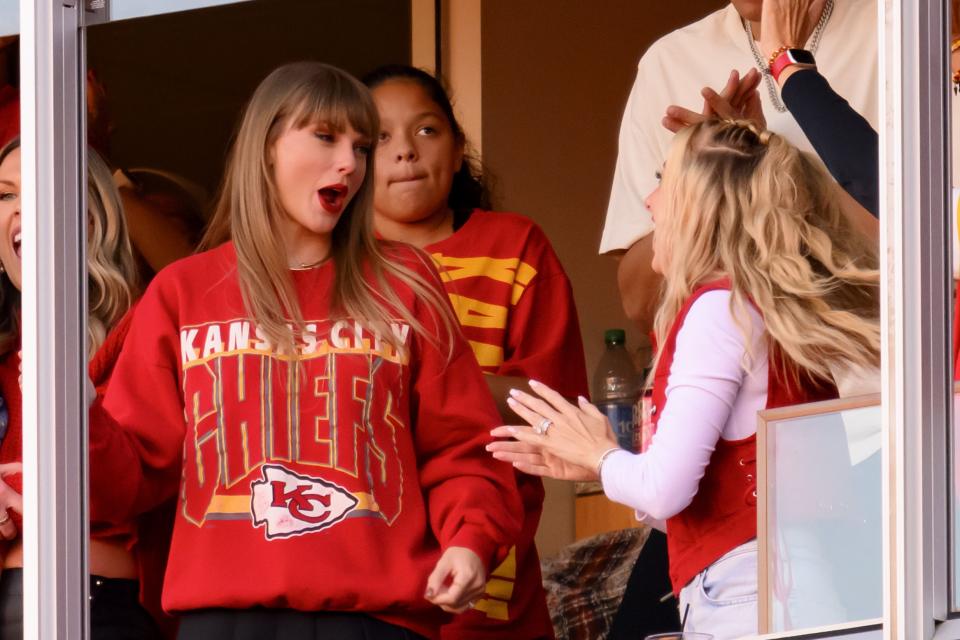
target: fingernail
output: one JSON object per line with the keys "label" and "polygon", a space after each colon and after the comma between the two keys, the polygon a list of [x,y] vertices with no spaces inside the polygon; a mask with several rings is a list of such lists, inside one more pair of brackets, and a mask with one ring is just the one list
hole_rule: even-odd
{"label": "fingernail", "polygon": [[427,588],[424,595],[428,598],[432,597],[434,594],[432,588]]}
{"label": "fingernail", "polygon": [[509,392],[511,396],[515,397],[519,396],[521,392],[518,389],[512,388]]}
{"label": "fingernail", "polygon": [[484,447],[486,451],[491,451],[492,449],[491,450],[492,445],[490,444],[489,444]]}
{"label": "fingernail", "polygon": [[584,404],[588,404],[589,402],[587,398],[582,395],[579,395],[578,398],[579,403]]}
{"label": "fingernail", "polygon": [[536,380],[530,378],[529,383],[531,387],[532,387],[543,386],[541,385],[543,384]]}

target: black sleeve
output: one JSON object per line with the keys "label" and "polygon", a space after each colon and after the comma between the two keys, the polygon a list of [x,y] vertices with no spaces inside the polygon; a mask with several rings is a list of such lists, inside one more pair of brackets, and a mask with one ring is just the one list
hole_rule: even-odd
{"label": "black sleeve", "polygon": [[792,74],[786,81],[780,91],[783,101],[832,175],[845,190],[874,216],[878,216],[879,180],[878,135],[866,120],[849,105],[847,101],[835,92],[824,77],[815,69],[803,69]]}

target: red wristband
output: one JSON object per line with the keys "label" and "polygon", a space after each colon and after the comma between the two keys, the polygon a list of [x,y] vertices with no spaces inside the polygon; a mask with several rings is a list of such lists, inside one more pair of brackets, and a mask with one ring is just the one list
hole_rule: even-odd
{"label": "red wristband", "polygon": [[808,51],[800,49],[788,49],[777,55],[770,66],[770,71],[775,81],[779,81],[779,77],[785,68],[795,64],[808,64],[815,65],[815,61],[813,55]]}

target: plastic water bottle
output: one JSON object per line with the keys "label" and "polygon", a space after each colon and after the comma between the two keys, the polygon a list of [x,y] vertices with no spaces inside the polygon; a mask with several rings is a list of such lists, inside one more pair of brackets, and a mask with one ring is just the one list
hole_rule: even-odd
{"label": "plastic water bottle", "polygon": [[638,406],[640,384],[632,359],[625,346],[625,332],[621,329],[607,329],[604,334],[606,349],[600,360],[594,375],[593,384],[593,398],[596,405],[608,418],[622,448],[632,451],[635,449],[635,433],[637,429],[639,413]]}

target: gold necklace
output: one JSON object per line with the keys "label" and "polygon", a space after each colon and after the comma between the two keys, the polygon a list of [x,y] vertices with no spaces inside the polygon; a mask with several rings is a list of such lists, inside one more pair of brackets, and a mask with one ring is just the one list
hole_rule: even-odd
{"label": "gold necklace", "polygon": [[301,263],[297,266],[289,266],[288,269],[294,271],[302,271],[309,270],[322,265],[328,260],[330,256],[329,255],[324,257],[319,260],[312,263]]}

